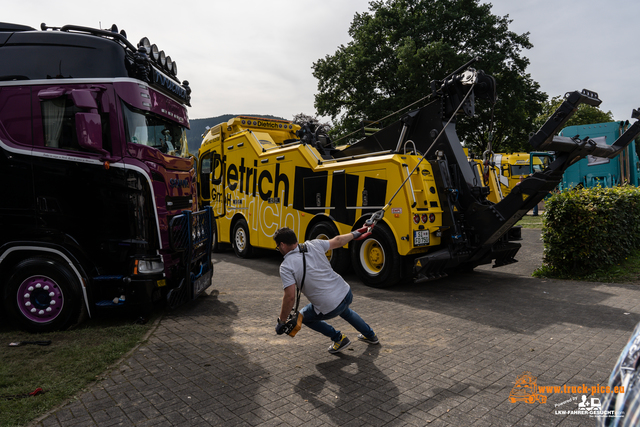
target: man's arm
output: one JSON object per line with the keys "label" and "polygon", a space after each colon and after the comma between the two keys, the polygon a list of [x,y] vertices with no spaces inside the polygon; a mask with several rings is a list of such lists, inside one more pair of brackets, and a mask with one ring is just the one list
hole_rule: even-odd
{"label": "man's arm", "polygon": [[346,245],[349,242],[354,238],[353,234],[349,233],[341,235],[339,235],[329,240],[330,247],[328,248],[331,250],[339,248]]}
{"label": "man's arm", "polygon": [[331,250],[339,248],[345,245],[352,240],[356,239],[361,240],[366,238],[371,235],[371,228],[373,228],[373,225],[369,226],[365,225],[365,226],[346,234],[336,236],[329,240],[330,245],[329,249]]}
{"label": "man's arm", "polygon": [[279,319],[283,322],[285,322],[295,303],[296,295],[296,288],[295,284],[289,286],[284,289],[284,292],[281,309],[281,313]]}

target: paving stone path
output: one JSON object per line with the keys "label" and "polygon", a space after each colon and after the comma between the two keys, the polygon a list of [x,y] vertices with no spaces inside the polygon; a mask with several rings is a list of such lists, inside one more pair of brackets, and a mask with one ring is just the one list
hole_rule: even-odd
{"label": "paving stone path", "polygon": [[515,265],[494,269],[486,265],[471,273],[419,285],[407,284],[391,289],[367,288],[352,275],[345,275],[355,292],[353,307],[376,331],[382,344],[374,347],[355,340],[357,333],[341,319],[331,322],[355,341],[343,354],[333,355],[326,351],[331,342],[304,326],[295,338],[276,336],[273,329],[282,297],[278,268],[280,259],[276,254],[266,254],[249,262],[235,257],[232,251],[215,255],[215,279],[209,295],[162,317],[145,344],[74,400],[34,423],[38,426],[486,426],[587,426],[596,424],[590,416],[559,413],[576,410],[582,393],[547,392],[545,403],[510,402],[510,394],[517,380],[526,372],[537,378],[537,386],[594,386],[606,384],[610,371],[640,316],[640,287],[627,284],[601,284],[531,278],[531,272],[540,264],[542,249],[538,230],[523,230],[524,246]]}

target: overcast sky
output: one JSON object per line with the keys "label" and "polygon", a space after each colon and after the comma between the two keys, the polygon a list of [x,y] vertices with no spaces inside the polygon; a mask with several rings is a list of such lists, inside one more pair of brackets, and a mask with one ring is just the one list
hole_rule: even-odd
{"label": "overcast sky", "polygon": [[[369,0],[247,0],[235,3],[219,0],[183,0],[175,3],[159,0],[152,2],[114,0],[105,1],[67,0],[60,2],[37,0],[21,0],[4,3],[0,20],[39,28],[42,21],[52,27],[70,24],[107,29],[114,23],[126,32],[133,45],[145,35],[177,63],[179,79],[189,81],[192,88],[192,106],[189,110],[190,118],[202,118],[228,114],[270,114],[290,119],[297,113],[315,115],[313,104],[318,83],[311,73],[312,63],[335,52],[340,45],[349,43],[348,29],[356,12],[368,11]],[[632,109],[640,107],[640,87],[636,80],[640,58],[637,45],[637,21],[640,14],[640,0],[493,0],[493,14],[513,19],[510,29],[519,34],[529,32],[534,49],[522,52],[531,62],[528,71],[550,97],[585,88],[599,92],[603,111],[612,111],[616,120],[629,119]]]}

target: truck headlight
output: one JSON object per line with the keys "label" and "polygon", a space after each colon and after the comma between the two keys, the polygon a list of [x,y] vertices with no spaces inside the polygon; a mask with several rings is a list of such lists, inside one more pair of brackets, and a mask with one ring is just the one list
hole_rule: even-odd
{"label": "truck headlight", "polygon": [[134,274],[156,274],[164,272],[164,265],[161,259],[136,259],[134,263]]}

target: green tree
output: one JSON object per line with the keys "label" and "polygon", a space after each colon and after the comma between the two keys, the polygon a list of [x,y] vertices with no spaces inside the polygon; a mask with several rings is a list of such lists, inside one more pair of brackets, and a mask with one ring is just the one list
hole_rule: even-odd
{"label": "green tree", "polygon": [[[600,108],[591,106],[585,104],[581,104],[574,115],[569,120],[565,126],[585,125],[590,124],[611,122],[614,121],[613,115],[611,111],[603,112]],[[536,129],[540,128],[555,111],[563,101],[563,97],[556,96],[551,99],[543,103],[541,113],[534,121]]]}
{"label": "green tree", "polygon": [[321,128],[323,132],[328,133],[331,131],[332,127],[329,123],[325,122],[320,122],[317,116],[313,116],[302,113],[298,113],[293,116],[292,123],[300,125],[307,123],[309,123],[313,125]]}
{"label": "green tree", "polygon": [[[362,120],[376,120],[389,117],[385,125],[398,118],[397,111],[408,105],[420,106],[418,101],[431,94],[430,82],[444,77],[474,57],[482,58],[473,66],[494,76],[497,80],[499,99],[495,107],[492,145],[493,151],[520,149],[527,145],[527,135],[534,130],[532,119],[540,114],[541,103],[548,98],[525,71],[530,61],[521,55],[521,50],[532,48],[528,33],[519,35],[508,30],[511,20],[491,14],[491,4],[480,4],[479,0],[375,0],[370,3],[370,11],[356,14],[348,31],[353,40],[345,46],[341,45],[335,53],[313,63],[313,74],[318,80],[318,92],[315,97],[315,107],[321,116],[330,116],[335,125],[334,134],[342,134],[355,129]],[[490,138],[491,106],[480,101],[476,103],[476,117],[462,119],[458,125],[458,133],[467,146],[480,153],[486,149]]]}

